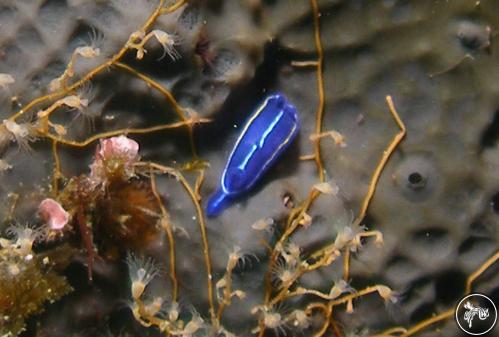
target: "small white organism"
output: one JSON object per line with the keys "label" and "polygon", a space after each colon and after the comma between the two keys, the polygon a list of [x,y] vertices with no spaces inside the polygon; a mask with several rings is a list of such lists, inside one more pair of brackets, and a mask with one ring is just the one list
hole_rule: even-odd
{"label": "small white organism", "polygon": [[[287,322],[279,312],[275,309],[269,308],[265,306],[257,306],[252,309],[250,313],[255,314],[260,313],[260,317],[263,321],[263,324],[267,330],[268,329],[272,330],[275,335],[279,335],[280,334],[285,335],[286,333]],[[257,327],[250,332],[254,333],[258,333],[261,328]]]}
{"label": "small white organism", "polygon": [[60,103],[65,105],[71,108],[81,110],[84,108],[88,107],[89,100],[79,95],[70,95],[65,97],[60,100]]}
{"label": "small white organism", "polygon": [[129,275],[131,282],[131,292],[133,300],[138,300],[142,295],[146,287],[151,281],[154,278],[159,275],[159,270],[151,258],[144,258],[138,257],[133,254],[127,254],[127,262],[129,271]]}
{"label": "small white organism", "polygon": [[264,231],[270,233],[272,233],[274,229],[274,220],[271,218],[263,218],[258,220],[250,226],[255,230],[258,231]]}
{"label": "small white organism", "polygon": [[11,169],[12,169],[13,166],[6,161],[2,159],[0,159],[0,172],[7,171]]}
{"label": "small white organism", "polygon": [[292,325],[296,328],[302,330],[309,328],[310,324],[311,324],[310,319],[305,312],[306,311],[300,310],[294,310],[289,317]]}
{"label": "small white organism", "polygon": [[89,59],[95,58],[101,55],[101,51],[99,47],[102,43],[103,35],[99,34],[94,30],[91,36],[91,43],[82,46],[76,47],[72,54],[69,62],[65,70],[62,75],[52,80],[49,84],[49,91],[54,92],[59,90],[66,85],[67,79],[73,77],[75,74],[74,68],[78,58],[82,58]]}
{"label": "small white organism", "polygon": [[[175,48],[175,45],[179,44],[179,38],[174,34],[170,34],[158,29],[156,29],[146,34],[142,31],[137,31],[131,34],[130,38],[129,47],[135,49],[136,49],[136,58],[140,60],[142,59],[147,51],[144,46],[151,38],[155,38],[162,47],[163,49],[163,55],[159,58],[161,59],[167,54],[173,61],[180,59],[181,56]],[[138,40],[140,42],[134,42]]]}
{"label": "small white organism", "polygon": [[339,187],[332,181],[328,182],[324,182],[313,185],[313,188],[323,194],[325,194],[335,196],[337,195],[339,191]]}
{"label": "small white organism", "polygon": [[86,46],[77,47],[74,52],[74,54],[81,56],[85,58],[94,58],[100,55],[100,49],[95,47],[86,45]]}
{"label": "small white organism", "polygon": [[329,296],[331,300],[338,298],[341,294],[348,292],[350,293],[354,293],[355,289],[350,286],[345,280],[341,279],[336,281],[335,281],[329,292]]}
{"label": "small white organism", "polygon": [[12,236],[12,245],[18,250],[20,254],[27,257],[31,256],[32,250],[33,245],[35,241],[43,237],[44,233],[42,229],[33,227],[29,225],[12,224],[7,228],[6,233]]}
{"label": "small white organism", "polygon": [[7,89],[8,85],[13,84],[15,81],[14,77],[12,75],[4,73],[0,73],[0,88],[5,89],[3,90]]}
{"label": "small white organism", "polygon": [[312,134],[309,138],[312,142],[316,142],[320,139],[325,137],[329,137],[334,140],[335,145],[339,146],[342,148],[346,147],[347,145],[345,141],[345,137],[340,133],[336,131],[332,130],[331,131],[327,131],[317,134]]}
{"label": "small white organism", "polygon": [[179,39],[177,35],[173,34],[169,34],[163,31],[159,30],[153,30],[152,32],[157,40],[163,48],[163,54],[159,59],[164,58],[167,54],[173,61],[177,60],[181,58],[181,56],[177,50],[175,49],[175,45],[179,44]]}
{"label": "small white organism", "polygon": [[382,285],[378,285],[377,284],[376,289],[378,293],[385,301],[386,302],[396,303],[398,300],[397,295],[393,290],[386,286]]}
{"label": "small white organism", "polygon": [[24,149],[29,152],[31,151],[31,147],[29,146],[29,142],[33,140],[32,132],[30,128],[30,124],[27,123],[19,124],[11,120],[7,119],[3,121],[3,125],[10,135],[10,139],[16,142],[19,146],[19,147]]}

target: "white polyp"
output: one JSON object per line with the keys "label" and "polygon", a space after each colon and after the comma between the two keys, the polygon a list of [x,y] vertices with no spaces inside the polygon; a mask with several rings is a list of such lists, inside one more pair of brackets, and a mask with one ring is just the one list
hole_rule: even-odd
{"label": "white polyp", "polygon": [[167,54],[172,60],[176,60],[180,58],[180,54],[178,53],[174,47],[174,46],[176,42],[175,37],[173,34],[169,34],[163,31],[159,30],[154,30],[151,32],[156,39],[161,45],[163,48],[163,55],[159,58],[161,59]]}
{"label": "white polyp", "polygon": [[139,299],[143,293],[145,289],[145,285],[143,282],[137,281],[133,281],[135,282],[132,282],[131,290],[132,296],[135,299]]}
{"label": "white polyp", "polygon": [[264,218],[258,220],[254,223],[253,223],[251,227],[255,230],[260,231],[270,231],[273,224],[274,224],[274,220],[271,218]]}
{"label": "white polyp", "polygon": [[82,99],[80,96],[76,95],[71,95],[63,98],[59,101],[60,103],[65,105],[71,108],[77,109],[81,109],[88,106],[89,101],[87,100],[89,99]]}
{"label": "white polyp", "polygon": [[177,302],[173,302],[171,305],[170,309],[168,312],[168,318],[170,322],[174,322],[178,320],[179,314],[179,305]]}
{"label": "white polyp", "polygon": [[146,270],[142,268],[141,268],[137,271],[137,275],[139,279],[144,279],[144,278],[146,275]]}
{"label": "white polyp", "polygon": [[82,46],[84,47],[79,47],[75,49],[75,54],[79,55],[86,58],[93,58],[100,55],[100,49],[89,46]]}
{"label": "white polyp", "polygon": [[378,285],[376,288],[380,296],[386,301],[390,301],[394,303],[398,300],[397,299],[394,295],[393,297],[393,292],[389,287],[382,285]]}
{"label": "white polyp", "polygon": [[20,124],[17,124],[16,122],[9,120],[4,120],[3,123],[7,130],[13,134],[16,138],[19,137],[24,138],[28,136],[29,136],[29,132],[28,128],[24,125]]}
{"label": "white polyp", "polygon": [[324,183],[319,183],[314,185],[313,188],[320,192],[324,194],[336,196],[337,195],[339,191],[339,187],[335,184],[332,182],[322,182]]}
{"label": "white polyp", "polygon": [[197,314],[194,314],[191,320],[185,327],[182,332],[184,336],[190,336],[196,332],[200,329],[201,329],[204,323],[203,319]]}
{"label": "white polyp", "polygon": [[146,259],[137,257],[130,253],[127,257],[127,262],[129,270],[129,276],[131,280],[131,288],[132,298],[137,299],[141,297],[146,287],[154,277],[156,277],[159,273],[151,258]]}
{"label": "white polyp", "polygon": [[310,324],[309,319],[309,318],[303,310],[294,310],[292,314],[294,318],[293,323],[294,326],[298,328],[304,329],[308,328]]}
{"label": "white polyp", "polygon": [[144,310],[144,316],[147,317],[153,317],[160,311],[164,301],[162,297],[155,297],[151,302],[145,305]]}
{"label": "white polyp", "polygon": [[15,82],[15,80],[13,76],[9,74],[4,73],[0,73],[0,87],[4,89],[6,89],[8,85],[9,85]]}
{"label": "white polyp", "polygon": [[278,328],[282,323],[281,315],[279,313],[273,312],[268,312],[264,313],[264,324],[267,328],[274,329]]}
{"label": "white polyp", "polygon": [[338,297],[342,294],[346,292],[353,292],[354,290],[345,280],[339,279],[341,280],[336,281],[330,291],[329,295],[330,299],[334,299]]}
{"label": "white polyp", "polygon": [[15,224],[7,227],[7,233],[13,236],[14,246],[18,248],[20,254],[24,256],[31,254],[32,250],[33,243],[43,235],[43,232],[39,229],[32,228],[28,226],[24,225]]}

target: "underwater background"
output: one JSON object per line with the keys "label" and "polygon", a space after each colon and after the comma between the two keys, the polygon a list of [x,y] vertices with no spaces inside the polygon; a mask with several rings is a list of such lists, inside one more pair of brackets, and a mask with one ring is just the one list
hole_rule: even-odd
{"label": "underwater background", "polygon": [[[0,0],[0,234],[0,336],[349,336],[461,336],[452,314],[459,300],[470,291],[485,293],[499,304],[499,58],[498,54],[499,0],[430,0]],[[281,92],[297,110],[301,126],[298,136],[257,184],[216,217],[206,217],[206,201],[217,189],[228,158],[247,121],[269,95]]]}

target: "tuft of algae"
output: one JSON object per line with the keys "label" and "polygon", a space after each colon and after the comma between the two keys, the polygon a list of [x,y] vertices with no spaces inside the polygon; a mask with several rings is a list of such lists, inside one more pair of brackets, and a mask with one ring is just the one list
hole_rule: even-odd
{"label": "tuft of algae", "polygon": [[2,247],[0,251],[0,336],[16,336],[25,330],[26,319],[32,315],[42,313],[46,304],[55,302],[73,290],[64,276],[59,271],[65,268],[74,252],[72,248],[65,244],[45,252],[37,254],[33,252],[23,255],[16,243],[2,238]]}

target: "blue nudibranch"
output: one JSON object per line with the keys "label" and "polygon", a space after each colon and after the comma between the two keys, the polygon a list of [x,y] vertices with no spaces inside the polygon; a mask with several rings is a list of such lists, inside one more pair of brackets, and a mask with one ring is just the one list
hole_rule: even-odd
{"label": "blue nudibranch", "polygon": [[246,123],[230,155],[220,181],[220,187],[210,198],[207,203],[206,212],[208,216],[216,216],[229,206],[232,200],[252,188],[255,184],[290,144],[298,133],[300,125],[296,108],[289,102],[283,94],[276,93],[267,97]]}

